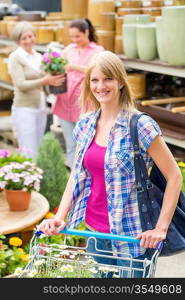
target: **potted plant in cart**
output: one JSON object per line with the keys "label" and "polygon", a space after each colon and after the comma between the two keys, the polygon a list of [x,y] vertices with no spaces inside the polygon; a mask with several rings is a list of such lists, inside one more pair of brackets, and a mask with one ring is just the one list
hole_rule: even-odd
{"label": "potted plant in cart", "polygon": [[65,72],[65,65],[67,64],[67,60],[66,59],[62,57],[62,53],[60,51],[49,49],[48,51],[43,54],[42,63],[43,70],[47,73],[49,73],[53,75],[57,75],[63,73],[65,77],[65,81],[61,84],[63,85],[57,87],[53,86],[49,86],[49,89],[52,94],[59,94],[67,92],[67,76]]}
{"label": "potted plant in cart", "polygon": [[27,161],[20,163],[12,162],[0,168],[0,188],[4,189],[6,199],[7,199],[11,211],[19,211],[28,209],[30,203],[31,197],[31,191],[39,191],[40,187],[40,182],[42,178],[42,173],[43,173],[42,169],[38,168],[35,163]]}

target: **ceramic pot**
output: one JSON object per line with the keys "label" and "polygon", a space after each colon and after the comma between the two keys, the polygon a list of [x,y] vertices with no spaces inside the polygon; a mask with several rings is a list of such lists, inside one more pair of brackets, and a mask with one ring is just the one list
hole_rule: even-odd
{"label": "ceramic pot", "polygon": [[137,47],[139,58],[143,60],[153,60],[157,58],[157,53],[156,34],[156,25],[152,23],[148,24],[138,24],[137,26],[136,33]]}
{"label": "ceramic pot", "polygon": [[139,24],[146,24],[151,22],[151,16],[149,15],[137,15],[139,14],[134,15],[130,14],[132,15],[126,15],[124,18],[124,24],[122,25],[123,41],[123,46],[125,55],[129,58],[138,58],[138,54],[136,38],[136,25]]}
{"label": "ceramic pot", "polygon": [[185,36],[184,32],[185,24],[185,6],[173,6],[169,7],[163,7],[162,10],[162,16],[164,24],[164,39],[167,57],[167,62],[172,65],[181,66],[185,66],[185,51],[184,53],[185,45]]}
{"label": "ceramic pot", "polygon": [[63,85],[57,86],[49,86],[49,90],[51,94],[59,94],[66,93],[67,91],[67,76],[65,73],[65,81],[61,84]]}
{"label": "ceramic pot", "polygon": [[163,18],[160,16],[159,15],[156,19],[156,39],[157,47],[159,58],[162,61],[167,62],[167,57],[165,45],[164,36],[164,31]]}
{"label": "ceramic pot", "polygon": [[136,24],[123,24],[123,29],[124,33],[123,38],[123,42],[124,52],[127,57],[130,58],[135,59],[133,58],[138,58],[138,54],[136,40]]}
{"label": "ceramic pot", "polygon": [[125,15],[124,19],[124,23],[127,24],[141,24],[150,23],[151,21],[151,16],[147,14],[132,14],[128,15]]}
{"label": "ceramic pot", "polygon": [[30,204],[31,196],[31,192],[27,192],[22,190],[8,190],[4,189],[5,197],[9,205],[10,210],[13,211],[23,211],[28,209]]}

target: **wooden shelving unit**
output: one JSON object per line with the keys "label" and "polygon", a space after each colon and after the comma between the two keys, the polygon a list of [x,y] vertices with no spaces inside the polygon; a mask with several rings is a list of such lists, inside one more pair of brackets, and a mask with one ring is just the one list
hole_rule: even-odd
{"label": "wooden shelving unit", "polygon": [[[123,61],[126,69],[133,69],[150,72],[167,75],[171,76],[175,76],[183,78],[185,78],[185,66],[181,67],[173,66],[158,60],[150,61],[146,61],[138,59],[132,59],[128,58],[124,55],[119,55],[119,56]],[[185,140],[181,140],[167,136],[163,135],[164,138],[166,142],[172,145],[185,149]],[[185,120],[185,116],[184,114],[184,118]]]}
{"label": "wooden shelving unit", "polygon": [[131,68],[140,70],[145,71],[162,74],[180,77],[185,78],[185,66],[183,67],[179,67],[170,65],[166,63],[162,62],[158,60],[150,61],[146,61],[138,59],[130,59],[123,55],[119,55],[119,56],[123,61],[126,68]]}

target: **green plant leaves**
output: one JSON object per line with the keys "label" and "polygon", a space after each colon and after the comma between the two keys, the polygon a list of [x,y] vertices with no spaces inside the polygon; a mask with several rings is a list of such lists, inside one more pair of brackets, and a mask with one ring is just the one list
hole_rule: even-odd
{"label": "green plant leaves", "polygon": [[47,132],[43,138],[40,146],[39,153],[37,159],[37,165],[44,171],[43,176],[41,183],[40,189],[40,193],[44,195],[48,201],[50,205],[50,209],[53,210],[57,206],[58,206],[60,202],[68,180],[68,175],[67,170],[65,166],[64,159],[64,155],[61,146],[59,142],[52,132]]}

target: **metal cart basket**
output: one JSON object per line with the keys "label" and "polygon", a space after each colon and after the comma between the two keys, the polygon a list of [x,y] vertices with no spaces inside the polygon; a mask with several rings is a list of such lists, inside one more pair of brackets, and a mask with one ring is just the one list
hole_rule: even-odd
{"label": "metal cart basket", "polygon": [[[155,250],[153,255],[149,261],[149,259],[141,260],[134,258],[130,255],[125,255],[123,254],[116,256],[110,251],[101,250],[97,248],[97,238],[100,238],[114,240],[119,240],[129,243],[127,242],[139,243],[140,241],[132,237],[128,236],[108,234],[96,232],[64,229],[61,233],[83,236],[88,238],[85,247],[77,247],[69,246],[64,243],[63,245],[53,244],[43,244],[38,242],[38,238],[43,232],[36,232],[33,237],[30,244],[30,250],[29,261],[27,265],[18,276],[19,277],[54,278],[60,277],[61,278],[82,278],[105,277],[124,277],[131,278],[135,277],[135,272],[140,272],[140,277],[154,277],[157,259],[161,249],[161,243]],[[97,263],[98,257],[105,258],[110,258],[117,261],[117,260],[127,262],[127,263],[121,263],[118,265],[110,265],[102,263]],[[96,254],[88,252],[88,244],[92,238],[94,241],[97,252]],[[136,262],[139,262],[139,268],[134,266]]]}

